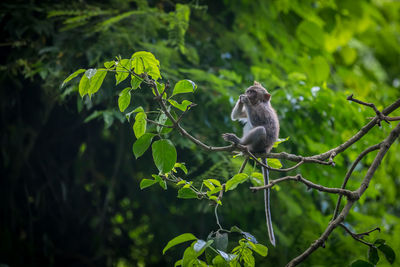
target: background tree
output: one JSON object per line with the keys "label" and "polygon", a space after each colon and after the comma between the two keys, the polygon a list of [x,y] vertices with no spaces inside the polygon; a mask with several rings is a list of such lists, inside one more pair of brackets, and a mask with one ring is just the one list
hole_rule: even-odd
{"label": "background tree", "polygon": [[[173,83],[185,77],[197,82],[198,90],[191,100],[199,105],[186,115],[184,127],[196,137],[216,145],[222,145],[221,133],[240,129],[238,124],[232,125],[227,115],[236,98],[255,78],[271,90],[282,125],[281,137],[291,136],[289,141],[280,145],[279,150],[302,155],[313,155],[334,147],[350,137],[375,114],[369,108],[347,103],[346,98],[351,92],[359,99],[375,103],[380,111],[399,97],[399,4],[395,1],[378,2],[360,1],[331,1],[209,2],[175,4],[163,1],[111,1],[102,5],[94,2],[22,3],[10,2],[1,4],[2,44],[2,155],[3,175],[1,191],[1,262],[10,265],[58,265],[62,263],[87,265],[138,264],[154,265],[171,264],[183,253],[176,248],[163,257],[160,253],[168,240],[180,233],[191,232],[204,238],[215,226],[212,208],[206,202],[176,200],[176,191],[151,188],[149,192],[139,191],[139,182],[156,171],[149,152],[136,162],[130,149],[135,139],[125,120],[115,108],[120,90],[115,90],[111,78],[96,97],[82,101],[76,92],[77,84],[59,90],[61,81],[79,66],[96,66],[118,54],[128,58],[134,51],[149,50],[160,60],[163,78]],[[255,260],[283,265],[298,254],[322,233],[330,219],[337,197],[306,190],[303,185],[287,183],[280,186],[278,192],[273,191],[273,212],[280,246],[269,250],[268,258]],[[398,184],[397,178],[399,157],[398,141],[386,156],[367,191],[346,219],[355,230],[362,231],[381,226],[381,233],[372,233],[371,241],[378,237],[386,240],[395,251],[399,249]],[[241,225],[265,245],[267,240],[263,217],[261,194],[249,194],[247,186],[242,186],[224,198],[224,206],[219,210],[222,223]],[[181,158],[190,169],[189,177],[196,183],[205,178],[230,179],[240,166],[240,160],[231,160],[228,154],[205,153],[175,133],[171,133]],[[343,156],[335,158],[336,168],[307,165],[301,167],[301,173],[315,182],[331,187],[339,187],[348,167],[361,151],[386,137],[391,129],[383,123],[382,128],[376,128]],[[312,265],[328,262],[339,265],[349,263],[366,253],[367,248],[351,239],[345,232],[335,231],[326,244],[326,250],[314,253],[305,264]],[[357,167],[347,188],[354,190],[374,158],[369,154]],[[152,109],[156,107],[151,94],[135,94],[131,105]]]}

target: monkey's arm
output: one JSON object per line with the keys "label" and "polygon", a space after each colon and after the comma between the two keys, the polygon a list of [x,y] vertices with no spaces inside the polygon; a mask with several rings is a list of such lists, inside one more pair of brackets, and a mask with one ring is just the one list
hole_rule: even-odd
{"label": "monkey's arm", "polygon": [[239,100],[238,100],[235,105],[235,106],[232,111],[231,115],[231,119],[235,121],[241,118],[247,118],[247,116],[243,103]]}

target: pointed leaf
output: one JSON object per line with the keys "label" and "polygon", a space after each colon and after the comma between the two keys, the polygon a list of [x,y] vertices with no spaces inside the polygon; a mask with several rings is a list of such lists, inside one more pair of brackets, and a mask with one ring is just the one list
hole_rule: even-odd
{"label": "pointed leaf", "polygon": [[116,76],[115,74],[116,81],[116,85],[117,85],[126,79],[129,75],[130,66],[129,65],[130,60],[126,59],[122,59],[121,61],[116,62]]}
{"label": "pointed leaf", "polygon": [[86,71],[85,69],[80,69],[76,71],[67,77],[63,82],[61,86],[62,87],[71,80],[76,77],[80,74]]}
{"label": "pointed leaf", "polygon": [[393,264],[396,256],[394,250],[389,246],[385,244],[381,244],[383,245],[378,246],[378,249],[383,253],[390,264]]}
{"label": "pointed leaf", "polygon": [[278,160],[280,159],[272,158],[267,158],[267,162],[270,167],[278,169],[282,168],[282,165],[280,161]]}
{"label": "pointed leaf", "polygon": [[226,183],[225,191],[227,192],[227,191],[235,189],[239,184],[244,182],[249,178],[247,174],[243,173],[239,173],[234,176],[229,180]]}
{"label": "pointed leaf", "polygon": [[135,53],[134,53],[131,58],[132,63],[131,64],[132,67],[137,74],[141,74],[145,72],[149,74],[154,80],[157,80],[161,78],[160,70],[159,69],[160,63],[155,57],[152,53],[144,51],[140,51]]}
{"label": "pointed leaf", "polygon": [[368,258],[369,262],[373,263],[375,265],[378,263],[379,259],[378,252],[377,248],[373,247],[370,247],[368,251]]}
{"label": "pointed leaf", "polygon": [[134,133],[136,137],[136,138],[140,138],[146,131],[147,124],[146,117],[147,119],[146,113],[142,112],[138,112],[140,113],[137,113],[133,127]]}
{"label": "pointed leaf", "polygon": [[91,95],[97,92],[101,86],[103,82],[105,77],[106,77],[107,71],[103,69],[98,69],[91,79],[90,80],[90,86],[88,90],[89,95]]}
{"label": "pointed leaf", "polygon": [[140,183],[140,189],[143,189],[151,186],[155,184],[156,183],[158,182],[156,180],[146,179],[142,179],[142,181]]}
{"label": "pointed leaf", "polygon": [[182,80],[177,83],[176,84],[174,88],[172,96],[179,94],[184,93],[194,92],[196,90],[197,86],[193,81],[189,80]]}
{"label": "pointed leaf", "polygon": [[132,151],[136,159],[143,155],[144,153],[149,147],[153,138],[155,135],[151,133],[146,133],[139,138],[136,141],[133,145]]}
{"label": "pointed leaf", "polygon": [[121,112],[124,112],[127,107],[129,106],[131,98],[131,94],[130,92],[131,88],[127,87],[129,88],[126,88],[120,92],[118,100],[118,105]]}
{"label": "pointed leaf", "polygon": [[170,140],[166,139],[162,139],[162,140],[155,141],[152,146],[153,158],[155,164],[161,173],[167,173],[172,170],[176,162],[177,158],[177,153],[175,148],[173,144]]}
{"label": "pointed leaf", "polygon": [[174,238],[170,241],[168,243],[164,248],[163,250],[163,254],[165,254],[166,251],[172,247],[177,245],[188,241],[195,240],[197,239],[193,234],[189,233],[184,233],[186,234],[182,234]]}
{"label": "pointed leaf", "polygon": [[90,86],[90,82],[89,78],[85,75],[83,75],[80,81],[79,86],[79,93],[81,97],[82,97],[87,94]]}
{"label": "pointed leaf", "polygon": [[192,189],[183,187],[184,188],[179,189],[178,192],[178,196],[176,197],[183,199],[190,199],[197,198],[197,194]]}

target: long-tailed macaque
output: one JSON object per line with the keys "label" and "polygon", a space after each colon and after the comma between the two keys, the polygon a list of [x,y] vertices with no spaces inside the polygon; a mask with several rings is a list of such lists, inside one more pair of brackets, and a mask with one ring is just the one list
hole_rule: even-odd
{"label": "long-tailed macaque", "polygon": [[[237,144],[246,145],[250,152],[255,153],[267,153],[272,149],[274,142],[277,141],[279,133],[279,121],[276,112],[272,107],[270,101],[271,96],[265,88],[259,83],[255,81],[253,86],[247,88],[246,92],[240,96],[233,109],[231,115],[231,120],[239,120],[245,123],[243,130],[243,138],[238,138],[235,134],[229,133],[222,134],[224,140]],[[275,239],[271,220],[270,207],[270,189],[268,188],[264,193],[266,221],[270,241],[275,247]],[[268,169],[262,168],[265,186],[269,183],[269,176]],[[267,164],[266,158],[264,158],[262,163]]]}

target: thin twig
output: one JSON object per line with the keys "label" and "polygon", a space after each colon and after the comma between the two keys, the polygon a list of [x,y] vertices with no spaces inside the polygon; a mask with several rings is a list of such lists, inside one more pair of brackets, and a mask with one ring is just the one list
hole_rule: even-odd
{"label": "thin twig", "polygon": [[363,236],[368,235],[372,232],[378,230],[380,233],[380,229],[381,228],[377,227],[369,231],[362,233],[356,234],[358,233],[353,233],[349,228],[342,223],[340,223],[339,226],[341,226],[347,233],[351,235],[351,237],[357,241],[362,243],[370,247],[374,247],[374,244],[367,242],[362,239]]}
{"label": "thin twig", "polygon": [[386,121],[389,125],[389,123],[385,118],[385,117],[376,107],[373,103],[367,103],[357,99],[353,98],[353,94],[347,97],[347,100],[352,101],[359,104],[367,106],[373,109],[375,112],[379,120],[378,119],[377,123],[380,127],[380,121]]}
{"label": "thin twig", "polygon": [[355,193],[351,191],[346,189],[336,188],[332,188],[321,186],[323,185],[316,184],[302,177],[301,174],[298,174],[294,176],[287,176],[273,180],[272,179],[268,185],[266,185],[255,187],[250,187],[251,190],[256,191],[261,190],[265,190],[274,186],[275,185],[284,181],[290,181],[288,180],[296,181],[300,182],[306,185],[310,188],[312,188],[322,192],[332,193],[335,194],[344,195],[348,197],[350,199],[356,199]]}
{"label": "thin twig", "polygon": [[[352,207],[355,201],[349,199],[347,203],[336,219],[330,222],[327,227],[323,234],[315,241],[301,254],[295,258],[290,261],[287,265],[287,267],[295,266],[302,262],[310,255],[316,250],[323,245],[333,230],[345,219]],[[358,194],[358,198],[364,193],[370,182],[374,174],[378,167],[381,163],[383,158],[388,150],[400,134],[400,122],[390,133],[388,137],[384,140],[379,150],[379,151],[370,167],[369,167],[365,176],[360,186],[354,193]],[[400,98],[398,101],[400,105]]]}
{"label": "thin twig", "polygon": [[246,157],[243,162],[238,172],[238,173],[242,173],[244,170],[247,163],[249,159],[250,158]]}

